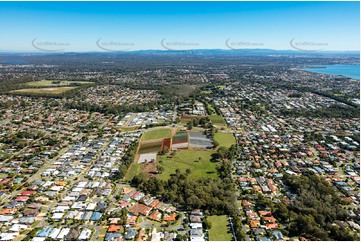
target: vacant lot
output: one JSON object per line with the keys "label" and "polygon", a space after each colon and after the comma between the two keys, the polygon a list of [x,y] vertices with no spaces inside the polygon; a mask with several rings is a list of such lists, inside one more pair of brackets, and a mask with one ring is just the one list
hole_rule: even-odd
{"label": "vacant lot", "polygon": [[230,145],[236,144],[236,142],[235,138],[232,133],[227,133],[217,132],[214,137],[214,140],[218,142],[219,144],[219,146],[223,146],[228,148],[232,146]]}
{"label": "vacant lot", "polygon": [[155,129],[147,131],[144,133],[143,134],[141,140],[144,141],[163,138],[168,138],[172,137],[171,130],[170,128],[158,128],[160,129]]}
{"label": "vacant lot", "polygon": [[37,81],[29,82],[25,83],[25,85],[33,87],[38,87],[45,86],[43,87],[61,86],[69,86],[73,84],[89,84],[93,82],[79,81],[75,81],[57,80],[40,80],[42,81]]}
{"label": "vacant lot", "polygon": [[209,103],[206,103],[208,109],[210,113],[210,115],[216,114],[216,112],[214,108],[214,106]]}
{"label": "vacant lot", "polygon": [[22,89],[10,91],[10,93],[21,94],[35,94],[48,95],[61,94],[67,91],[77,88],[78,87],[54,87],[50,88],[36,88]]}
{"label": "vacant lot", "polygon": [[176,123],[181,126],[186,126],[189,121],[191,121],[191,119],[180,119],[180,122]]}
{"label": "vacant lot", "polygon": [[209,117],[213,125],[217,127],[226,127],[227,125],[223,117],[224,116],[214,114],[213,115],[209,115]]}
{"label": "vacant lot", "polygon": [[178,169],[184,173],[186,169],[190,169],[191,171],[190,177],[196,178],[203,177],[217,178],[218,177],[217,173],[216,168],[217,163],[211,162],[210,160],[213,152],[206,150],[199,150],[192,149],[188,150],[183,150],[177,151],[174,157],[169,157],[165,155],[158,156],[157,160],[159,161],[158,165],[164,168],[163,173],[158,175],[158,178],[165,180],[169,179],[171,174],[175,174],[176,169]]}
{"label": "vacant lot", "polygon": [[208,109],[210,113],[208,116],[212,122],[213,125],[217,127],[226,127],[226,123],[222,115],[217,115],[217,114],[214,108],[210,103],[206,103]]}
{"label": "vacant lot", "polygon": [[223,215],[225,216],[208,216],[207,219],[208,220],[211,222],[211,228],[209,231],[209,240],[212,241],[231,241],[232,237],[232,235],[228,228],[227,229],[228,221],[227,216]]}
{"label": "vacant lot", "polygon": [[142,168],[142,164],[135,163],[133,162],[129,168],[124,178],[125,180],[130,181],[132,178],[140,173]]}
{"label": "vacant lot", "polygon": [[213,92],[210,90],[205,90],[200,92],[202,93],[200,94],[210,94]]}
{"label": "vacant lot", "polygon": [[155,176],[157,174],[158,168],[157,169],[158,165],[158,162],[156,161],[152,161],[154,162],[147,162],[142,164],[141,172],[146,174],[148,177],[153,176]]}

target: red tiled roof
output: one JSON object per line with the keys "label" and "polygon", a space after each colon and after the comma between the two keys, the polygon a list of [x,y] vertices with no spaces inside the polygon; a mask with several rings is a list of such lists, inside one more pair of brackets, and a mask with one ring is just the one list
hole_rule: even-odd
{"label": "red tiled roof", "polygon": [[28,196],[32,195],[36,193],[36,191],[31,191],[27,190],[25,191],[24,191],[20,194],[23,196]]}
{"label": "red tiled roof", "polygon": [[108,229],[108,232],[117,232],[121,229],[121,225],[110,225]]}
{"label": "red tiled roof", "polygon": [[164,221],[175,221],[176,219],[176,214],[174,213],[169,215],[168,215],[164,217]]}
{"label": "red tiled roof", "polygon": [[27,196],[19,196],[14,200],[19,201],[26,201],[30,198]]}
{"label": "red tiled roof", "polygon": [[277,223],[273,223],[271,224],[266,224],[266,228],[269,229],[278,229],[279,227]]}

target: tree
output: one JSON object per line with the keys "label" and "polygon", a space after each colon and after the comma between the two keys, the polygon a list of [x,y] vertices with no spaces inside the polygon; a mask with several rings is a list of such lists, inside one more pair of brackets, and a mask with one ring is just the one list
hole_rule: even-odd
{"label": "tree", "polygon": [[[291,236],[301,234],[305,237],[314,240],[342,240],[352,235],[348,233],[342,235],[334,231],[334,233],[329,233],[333,225],[336,220],[347,220],[348,218],[346,211],[342,206],[344,202],[324,178],[318,176],[310,173],[306,173],[301,177],[285,175],[284,179],[285,183],[292,192],[298,195],[296,199],[286,207],[288,208],[291,225],[289,231]],[[285,217],[286,210],[280,206],[276,206],[276,212]]]}
{"label": "tree", "polygon": [[212,225],[212,223],[207,219],[205,219],[204,222],[204,224],[203,224],[206,230],[207,228],[208,230],[211,229]]}
{"label": "tree", "polygon": [[160,174],[164,172],[164,167],[160,166],[158,166],[158,173]]}
{"label": "tree", "polygon": [[287,207],[284,203],[280,202],[282,203],[276,203],[275,205],[275,209],[274,213],[276,217],[277,217],[283,221],[287,221],[287,220],[289,216],[289,211]]}
{"label": "tree", "polygon": [[197,119],[193,119],[192,122],[193,126],[197,127],[199,124],[199,120]]}
{"label": "tree", "polygon": [[219,157],[219,158],[223,159],[226,158],[228,153],[228,149],[225,147],[222,146],[218,148],[217,153]]}
{"label": "tree", "polygon": [[[153,177],[147,179],[143,176],[136,175],[132,180],[132,185],[134,185],[144,192],[157,196],[161,196],[166,200],[177,203],[187,209],[199,208],[204,210],[208,210],[211,215],[219,215],[236,210],[235,199],[235,189],[232,180],[227,177],[224,179],[196,178],[192,178],[185,173],[181,173],[179,169],[177,169],[176,174],[172,175],[166,182]],[[230,172],[226,175],[229,176]]]}
{"label": "tree", "polygon": [[192,130],[193,126],[193,124],[190,120],[187,124],[187,128],[188,130]]}
{"label": "tree", "polygon": [[164,146],[163,148],[163,152],[162,150],[163,154],[165,154],[169,152],[169,147],[168,146]]}

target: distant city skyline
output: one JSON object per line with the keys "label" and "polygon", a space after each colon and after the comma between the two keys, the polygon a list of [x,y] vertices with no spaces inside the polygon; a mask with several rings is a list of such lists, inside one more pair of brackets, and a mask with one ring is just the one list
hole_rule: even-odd
{"label": "distant city skyline", "polygon": [[360,41],[360,2],[353,2],[0,2],[0,26],[1,32],[0,51],[54,52],[87,51],[173,50],[200,49],[263,49],[312,51],[359,51]]}

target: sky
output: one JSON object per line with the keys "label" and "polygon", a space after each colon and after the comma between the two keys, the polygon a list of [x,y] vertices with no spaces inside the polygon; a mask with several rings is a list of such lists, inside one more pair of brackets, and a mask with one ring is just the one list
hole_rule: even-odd
{"label": "sky", "polygon": [[0,2],[0,51],[103,51],[119,51],[157,49],[161,50],[172,49],[232,49],[253,48],[284,50],[302,50],[306,51],[323,50],[327,51],[340,50],[359,50],[360,42],[360,2]]}

